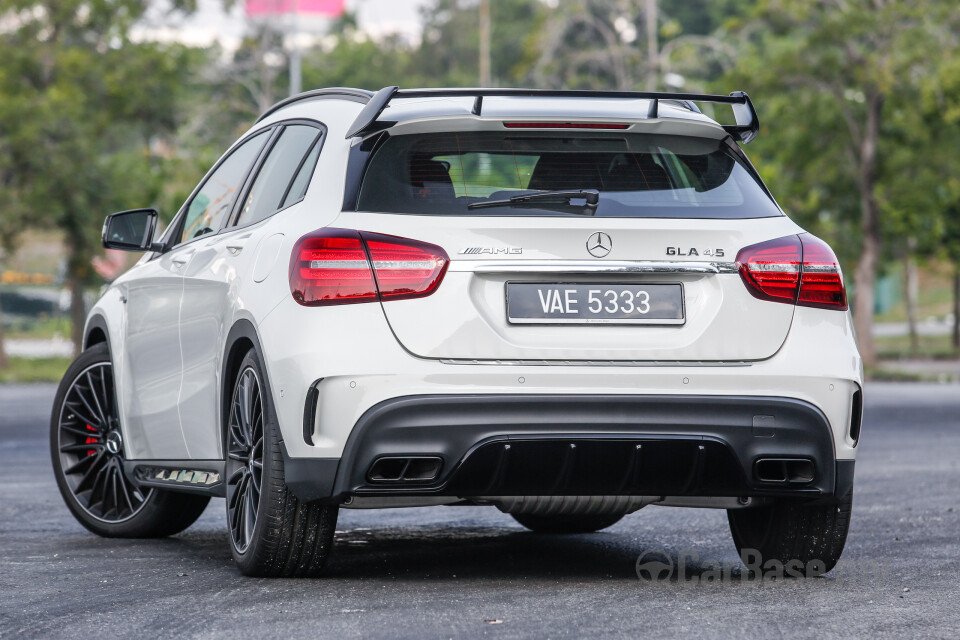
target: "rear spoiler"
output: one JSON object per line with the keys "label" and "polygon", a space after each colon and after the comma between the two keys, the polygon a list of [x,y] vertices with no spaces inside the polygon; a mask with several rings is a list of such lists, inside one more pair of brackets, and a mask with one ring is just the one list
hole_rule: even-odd
{"label": "rear spoiler", "polygon": [[358,115],[345,137],[348,139],[371,132],[376,128],[377,119],[394,98],[474,97],[473,115],[480,116],[484,97],[548,97],[626,99],[647,99],[651,101],[646,117],[650,119],[659,117],[659,100],[682,102],[687,109],[700,113],[694,102],[705,102],[731,105],[734,113],[736,125],[721,125],[736,141],[746,144],[756,137],[759,129],[757,114],[748,95],[741,91],[732,92],[729,96],[702,94],[651,92],[577,90],[544,90],[508,88],[504,89],[401,89],[395,85],[381,89],[372,96]]}

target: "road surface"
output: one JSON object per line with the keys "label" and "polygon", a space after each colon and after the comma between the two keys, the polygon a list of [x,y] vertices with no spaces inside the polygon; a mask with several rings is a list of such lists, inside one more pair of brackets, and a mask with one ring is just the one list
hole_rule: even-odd
{"label": "road surface", "polygon": [[[183,637],[318,637],[495,638],[634,637],[645,634],[667,637],[958,637],[960,626],[960,385],[869,385],[850,536],[838,568],[825,577],[774,582],[744,580],[722,511],[647,507],[600,534],[553,537],[531,534],[494,508],[462,507],[375,511],[341,511],[335,553],[325,577],[315,580],[264,580],[244,578],[233,567],[226,536],[223,500],[214,500],[195,526],[174,538],[150,541],[100,539],[78,526],[64,506],[52,480],[46,442],[52,385],[0,387],[0,638]],[[660,551],[683,570],[668,581],[640,580],[635,569],[639,555]]]}

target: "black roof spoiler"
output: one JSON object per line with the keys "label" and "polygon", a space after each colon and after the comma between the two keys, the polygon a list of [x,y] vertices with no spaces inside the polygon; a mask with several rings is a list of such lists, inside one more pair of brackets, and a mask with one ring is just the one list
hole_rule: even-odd
{"label": "black roof spoiler", "polygon": [[647,99],[651,101],[646,118],[659,118],[659,100],[680,102],[693,111],[700,112],[693,102],[706,102],[731,105],[734,113],[736,125],[721,125],[736,141],[746,144],[756,137],[759,129],[757,114],[748,95],[741,91],[732,92],[729,96],[702,94],[651,92],[587,90],[545,90],[506,88],[452,89],[401,89],[396,86],[388,86],[381,89],[372,96],[358,115],[345,137],[349,139],[373,131],[377,120],[393,98],[462,97],[474,97],[473,115],[480,116],[484,97],[571,97],[617,99]]}

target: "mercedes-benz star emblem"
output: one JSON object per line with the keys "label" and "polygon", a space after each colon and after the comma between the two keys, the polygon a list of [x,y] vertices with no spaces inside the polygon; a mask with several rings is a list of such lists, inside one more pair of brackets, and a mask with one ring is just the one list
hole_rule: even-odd
{"label": "mercedes-benz star emblem", "polygon": [[608,234],[601,232],[594,232],[588,239],[586,245],[588,252],[593,256],[597,258],[602,258],[607,256],[612,250],[612,239]]}

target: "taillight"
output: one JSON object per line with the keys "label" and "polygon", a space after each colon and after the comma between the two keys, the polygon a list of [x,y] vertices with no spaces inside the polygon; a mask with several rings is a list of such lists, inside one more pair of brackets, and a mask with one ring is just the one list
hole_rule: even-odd
{"label": "taillight", "polygon": [[446,252],[440,247],[423,242],[375,233],[361,232],[373,264],[377,284],[381,298],[387,300],[421,297],[429,295],[438,287],[444,275],[449,262]]}
{"label": "taillight", "polygon": [[846,310],[848,306],[840,265],[833,251],[825,242],[809,234],[800,234],[803,247],[803,264],[800,290],[797,305],[829,309]]}
{"label": "taillight", "polygon": [[785,237],[747,247],[738,252],[737,261],[740,274],[749,291],[759,299],[811,307],[840,310],[847,310],[846,295],[839,264],[832,250],[823,241],[807,233]]}
{"label": "taillight", "polygon": [[377,299],[376,285],[364,245],[358,231],[335,229],[322,229],[302,237],[295,246],[291,258],[289,278],[291,291],[295,300],[304,306],[314,306],[372,301]]}
{"label": "taillight", "polygon": [[289,276],[291,292],[297,302],[306,306],[317,306],[412,298],[430,295],[439,286],[450,260],[442,248],[424,242],[379,234],[340,229],[322,229],[302,237],[295,245],[291,257]]}
{"label": "taillight", "polygon": [[796,303],[802,256],[802,246],[798,236],[794,235],[743,248],[738,254],[737,260],[741,277],[752,294],[759,299],[790,303]]}

